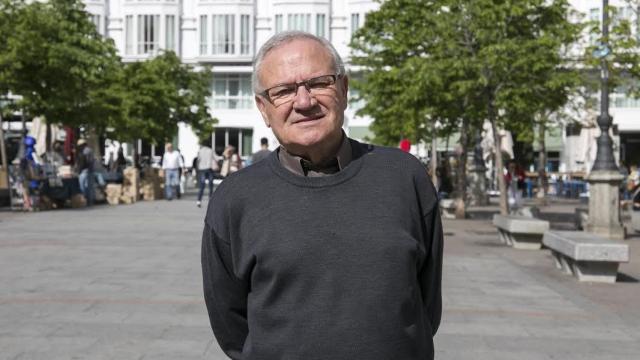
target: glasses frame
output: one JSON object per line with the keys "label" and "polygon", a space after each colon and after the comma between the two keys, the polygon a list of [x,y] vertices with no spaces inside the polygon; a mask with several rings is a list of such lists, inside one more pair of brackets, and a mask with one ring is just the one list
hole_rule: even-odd
{"label": "glasses frame", "polygon": [[[276,106],[268,94],[269,91],[280,86],[295,85],[295,89],[296,93],[300,86],[304,86],[306,90],[310,93],[311,91],[309,83],[311,81],[323,77],[329,76],[333,77],[333,84],[329,86],[331,86],[336,84],[338,80],[344,76],[339,73],[335,74],[327,74],[318,76],[304,80],[299,82],[287,83],[282,83],[271,87],[263,91],[258,93],[258,95],[263,97],[270,103],[275,106]],[[279,105],[283,105],[291,101],[288,101]]]}

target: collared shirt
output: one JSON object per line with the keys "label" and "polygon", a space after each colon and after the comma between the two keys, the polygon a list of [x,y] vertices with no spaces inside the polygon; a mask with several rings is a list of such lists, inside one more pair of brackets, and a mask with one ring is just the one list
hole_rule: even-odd
{"label": "collared shirt", "polygon": [[345,168],[352,160],[352,152],[351,145],[347,136],[343,132],[342,137],[342,142],[336,156],[323,164],[313,164],[309,161],[299,156],[290,153],[282,146],[279,147],[278,152],[278,157],[280,162],[285,168],[293,173],[301,176],[318,177],[330,175],[338,172]]}
{"label": "collared shirt", "polygon": [[171,152],[165,152],[162,163],[162,168],[166,170],[167,169],[178,169],[185,166],[184,165],[181,155],[178,151],[173,151]]}

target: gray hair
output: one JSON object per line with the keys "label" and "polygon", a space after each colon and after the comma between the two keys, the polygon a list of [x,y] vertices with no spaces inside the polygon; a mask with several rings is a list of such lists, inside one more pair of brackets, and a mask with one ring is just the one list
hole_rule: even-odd
{"label": "gray hair", "polygon": [[254,93],[259,93],[263,90],[259,80],[258,74],[261,69],[261,66],[264,59],[271,51],[281,46],[296,40],[303,39],[307,39],[315,41],[322,45],[329,53],[333,60],[333,66],[337,75],[345,75],[345,69],[344,64],[340,56],[332,44],[324,38],[316,36],[307,32],[299,31],[284,31],[273,36],[265,43],[264,43],[255,57],[253,63],[252,84]]}

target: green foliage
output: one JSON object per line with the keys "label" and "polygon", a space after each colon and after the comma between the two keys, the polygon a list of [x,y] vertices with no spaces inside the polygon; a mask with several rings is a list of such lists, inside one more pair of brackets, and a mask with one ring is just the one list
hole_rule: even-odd
{"label": "green foliage", "polygon": [[492,117],[503,127],[514,130],[530,129],[539,112],[560,108],[580,80],[578,74],[563,62],[563,50],[577,39],[580,27],[567,21],[569,7],[566,1],[527,0],[521,1],[478,0],[474,1],[452,0],[423,1],[419,0],[389,0],[382,2],[379,10],[368,14],[365,25],[355,35],[352,41],[354,64],[362,66],[366,72],[362,80],[353,83],[367,103],[358,113],[374,117],[373,129],[382,143],[396,143],[400,136],[420,138],[430,137],[426,123],[438,120],[443,124],[442,133],[458,130],[462,118],[470,119],[475,127],[483,120]]}
{"label": "green foliage", "polygon": [[178,130],[177,124],[182,121],[191,126],[199,137],[210,136],[215,121],[208,113],[206,102],[212,78],[210,70],[206,69],[196,72],[190,66],[182,64],[174,52],[166,52],[150,60],[126,64],[124,71],[124,78],[127,95],[126,99],[127,117],[126,121],[118,124],[113,124],[117,137],[124,140],[131,141],[137,139],[143,139],[153,142],[171,140]]}
{"label": "green foliage", "polygon": [[10,92],[23,96],[17,106],[30,116],[44,116],[48,122],[90,129],[101,135],[108,128],[113,139],[128,141],[142,139],[152,142],[169,140],[176,134],[178,122],[185,122],[201,137],[210,137],[215,121],[209,114],[207,104],[212,78],[211,71],[206,68],[196,71],[189,66],[181,64],[180,59],[172,52],[164,53],[150,60],[124,65],[118,56],[112,40],[101,38],[80,0],[54,0],[26,4],[21,0],[0,0],[0,94]]}
{"label": "green foliage", "polygon": [[[531,134],[536,121],[544,124],[550,117],[539,115],[555,111],[563,106],[580,80],[574,67],[564,65],[563,52],[577,40],[581,27],[568,21],[570,5],[564,0],[525,0],[515,1],[493,0],[387,0],[382,2],[378,11],[368,14],[364,27],[354,34],[351,44],[354,50],[352,62],[365,70],[364,81],[354,83],[360,95],[368,103],[358,113],[374,117],[373,129],[379,141],[389,144],[395,143],[400,136],[411,136],[417,140],[434,136],[427,131],[435,120],[442,124],[440,134],[455,131],[470,133],[485,120],[490,121],[495,135],[497,127]],[[497,176],[501,195],[501,212],[506,213],[506,189],[503,177]],[[496,173],[502,173],[502,157],[499,151],[495,159]],[[495,148],[500,148],[499,137],[495,137]],[[460,129],[462,122],[467,128]]]}
{"label": "green foliage", "polygon": [[51,122],[72,126],[91,126],[98,129],[102,128],[110,121],[114,121],[122,116],[121,106],[122,98],[117,89],[117,78],[119,71],[119,60],[112,42],[101,37],[90,20],[83,4],[76,0],[51,0],[45,3],[37,2],[26,4],[20,1],[2,0],[3,10],[8,8],[11,15],[3,14],[3,17],[10,17],[9,33],[4,32],[0,46],[0,78],[3,84],[3,88],[23,97],[18,105],[27,113],[33,116],[42,115]]}
{"label": "green foliage", "polygon": [[[609,74],[609,85],[610,89],[616,88],[620,91],[636,98],[640,97],[640,45],[638,36],[633,31],[633,27],[629,18],[622,18],[621,9],[610,5],[607,9],[609,21],[607,25],[610,29],[608,38],[604,39],[600,21],[591,21],[587,23],[592,37],[596,37],[598,40],[586,46],[584,56],[585,64],[599,74],[599,70],[601,66],[601,59],[594,56],[594,51],[602,44],[607,43],[611,53],[605,59]],[[593,92],[599,89],[600,84],[598,75],[593,75],[588,84]],[[626,5],[635,12],[635,18],[639,15],[637,1],[625,1]]]}

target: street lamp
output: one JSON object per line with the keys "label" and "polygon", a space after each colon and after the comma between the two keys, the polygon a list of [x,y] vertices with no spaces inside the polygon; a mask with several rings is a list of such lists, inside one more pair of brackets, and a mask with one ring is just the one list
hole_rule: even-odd
{"label": "street lamp", "polygon": [[608,0],[603,0],[602,21],[602,34],[603,42],[594,53],[595,56],[600,58],[601,72],[601,93],[600,114],[597,119],[597,123],[601,131],[600,135],[597,139],[597,152],[592,171],[619,171],[613,155],[613,143],[609,134],[609,130],[612,124],[612,118],[609,113],[609,93],[608,84],[609,74],[607,62],[607,56],[610,52],[608,41],[609,30],[608,27]]}
{"label": "street lamp", "polygon": [[601,72],[601,112],[597,119],[597,123],[601,131],[600,135],[597,140],[597,152],[595,161],[587,180],[589,184],[589,215],[586,231],[614,239],[625,239],[625,230],[621,221],[619,199],[619,186],[622,181],[623,177],[618,170],[613,154],[612,140],[608,133],[612,123],[612,118],[609,114],[609,96],[608,81],[609,75],[606,57],[610,52],[608,44],[608,0],[603,0],[602,17],[602,43],[594,53],[595,56],[600,58]]}

